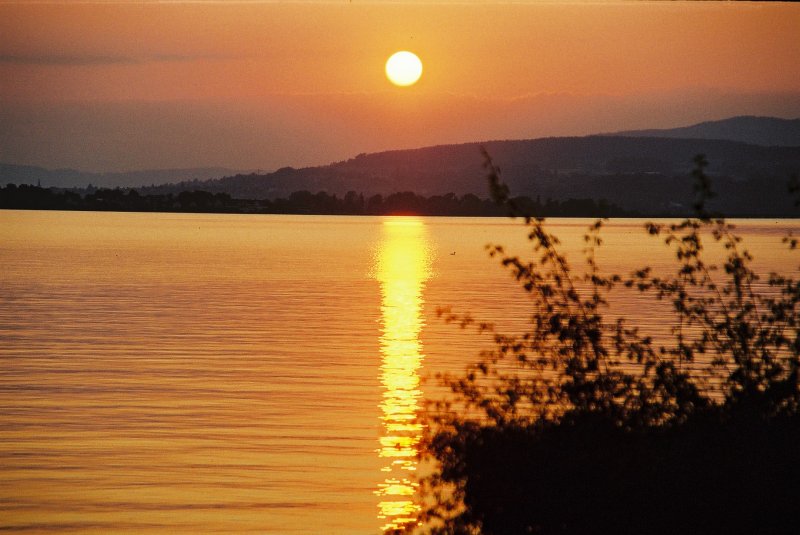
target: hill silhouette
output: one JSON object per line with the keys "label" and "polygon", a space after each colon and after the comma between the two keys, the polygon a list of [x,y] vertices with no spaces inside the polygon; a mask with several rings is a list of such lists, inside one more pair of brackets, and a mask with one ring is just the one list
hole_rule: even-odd
{"label": "hill silhouette", "polygon": [[74,188],[83,196],[98,187],[135,187],[140,195],[165,196],[196,191],[227,195],[234,199],[260,200],[288,198],[293,192],[318,192],[343,197],[350,191],[367,197],[408,191],[426,198],[445,194],[487,196],[479,147],[488,149],[501,165],[508,185],[518,194],[536,200],[603,199],[627,211],[658,215],[685,215],[691,206],[689,173],[693,156],[702,152],[712,164],[708,170],[719,194],[709,208],[742,216],[794,216],[796,212],[786,192],[788,179],[800,170],[800,120],[744,116],[668,130],[645,130],[593,136],[506,140],[438,146],[364,154],[328,165],[300,168],[286,167],[270,173],[244,173],[218,168],[158,170],[117,173],[89,173],[67,169],[49,170],[37,167],[0,164],[0,184],[40,184],[45,187]]}
{"label": "hill silhouette", "polygon": [[722,139],[766,146],[800,146],[800,119],[785,119],[770,117],[746,116],[740,116],[721,120],[704,122],[685,127],[669,129],[656,129],[625,131],[609,134],[615,136],[642,137],[687,138],[698,139]]}
{"label": "hill silhouette", "polygon": [[341,195],[351,191],[369,195],[411,191],[419,195],[472,194],[485,198],[488,193],[483,176],[480,147],[484,146],[501,165],[506,181],[515,193],[533,198],[561,200],[572,198],[605,199],[625,209],[648,213],[679,213],[691,206],[691,161],[695,154],[704,153],[712,164],[707,171],[713,176],[719,194],[710,208],[741,215],[794,215],[793,203],[786,194],[788,178],[800,169],[800,147],[769,147],[724,140],[684,139],[614,136],[590,136],[500,141],[439,146],[358,155],[354,158],[324,166],[298,169],[287,167],[268,174],[237,175],[213,180],[185,182],[173,185],[138,189],[141,194],[166,194],[197,190],[226,194],[243,199],[276,199],[303,190]]}
{"label": "hill silhouette", "polygon": [[33,185],[40,184],[44,187],[71,188],[84,188],[90,185],[97,187],[136,187],[150,185],[170,184],[191,179],[206,179],[215,178],[236,173],[242,171],[221,167],[174,169],[163,169],[141,170],[121,172],[91,172],[72,169],[51,169],[35,166],[0,163],[0,184],[28,184]]}

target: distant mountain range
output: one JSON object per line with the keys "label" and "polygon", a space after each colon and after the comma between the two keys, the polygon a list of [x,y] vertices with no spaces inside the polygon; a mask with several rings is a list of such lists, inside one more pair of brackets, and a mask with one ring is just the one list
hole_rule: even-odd
{"label": "distant mountain range", "polygon": [[[136,188],[142,194],[175,194],[185,191],[201,190],[213,193],[225,193],[240,199],[272,199],[286,197],[295,191],[325,192],[342,196],[349,191],[371,195],[410,191],[423,196],[470,193],[485,198],[488,194],[480,148],[485,147],[503,171],[503,178],[514,194],[533,198],[561,200],[572,198],[605,199],[625,209],[648,213],[685,213],[692,201],[692,158],[701,153],[707,157],[717,197],[712,208],[742,215],[796,215],[793,203],[786,191],[790,175],[800,172],[800,120],[748,117],[736,117],[674,130],[655,130],[591,136],[499,141],[440,146],[366,154],[328,165],[298,169],[287,167],[268,174],[237,174],[223,178],[205,179],[196,170],[192,180],[160,185],[145,172],[138,177],[140,183],[157,185]],[[3,167],[0,167],[0,183],[4,182]],[[706,139],[710,137],[735,139]]]}
{"label": "distant mountain range", "polygon": [[515,194],[533,198],[561,200],[572,198],[605,199],[625,209],[651,214],[685,211],[692,201],[692,161],[695,154],[704,153],[710,163],[708,170],[714,177],[714,188],[719,194],[715,202],[717,210],[744,215],[794,214],[793,206],[787,194],[788,177],[800,170],[800,147],[768,147],[723,140],[683,139],[612,136],[590,136],[462,144],[359,155],[353,159],[324,166],[299,169],[285,168],[266,175],[251,174],[151,188],[140,188],[139,193],[176,193],[186,190],[202,190],[214,193],[227,193],[236,198],[253,199],[286,197],[294,191],[326,192],[341,195],[351,191],[372,195],[411,191],[424,196],[471,193],[485,198],[488,194],[480,147],[485,147],[502,170],[504,180]]}
{"label": "distant mountain range", "polygon": [[722,120],[705,122],[685,127],[669,129],[655,129],[626,131],[608,134],[614,136],[639,137],[654,137],[700,139],[721,139],[766,146],[800,146],[800,119],[783,119],[768,117],[740,116]]}
{"label": "distant mountain range", "polygon": [[53,170],[40,167],[9,164],[0,163],[0,184],[28,184],[35,185],[39,182],[42,187],[75,188],[84,188],[90,185],[97,187],[132,187],[148,185],[159,185],[195,179],[203,180],[217,177],[228,176],[244,171],[220,167],[202,168],[144,170],[125,172],[109,172],[97,173],[67,169],[57,169]]}

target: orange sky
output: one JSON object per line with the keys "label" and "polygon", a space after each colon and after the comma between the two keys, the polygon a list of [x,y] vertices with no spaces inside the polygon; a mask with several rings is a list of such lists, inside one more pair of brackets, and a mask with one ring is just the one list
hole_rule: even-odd
{"label": "orange sky", "polygon": [[[0,161],[98,170],[219,165],[240,168],[269,168],[326,162],[373,150],[485,139],[592,133],[626,128],[673,126],[742,113],[800,117],[800,6],[789,4],[691,3],[544,3],[502,4],[493,2],[399,3],[353,1],[320,3],[108,3],[0,4]],[[390,53],[404,48],[416,52],[425,64],[422,80],[410,88],[393,88],[384,77],[383,64]]]}

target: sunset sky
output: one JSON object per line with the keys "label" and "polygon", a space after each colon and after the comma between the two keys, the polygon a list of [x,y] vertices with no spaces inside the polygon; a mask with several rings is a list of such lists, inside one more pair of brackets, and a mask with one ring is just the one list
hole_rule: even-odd
{"label": "sunset sky", "polygon": [[[261,170],[326,163],[378,150],[483,140],[597,133],[633,128],[670,127],[743,114],[800,118],[800,5],[727,3],[426,2],[146,2],[0,3],[0,162],[98,171],[211,166]],[[383,71],[387,58],[398,49],[414,51],[425,67],[419,83],[402,89],[389,83]]]}

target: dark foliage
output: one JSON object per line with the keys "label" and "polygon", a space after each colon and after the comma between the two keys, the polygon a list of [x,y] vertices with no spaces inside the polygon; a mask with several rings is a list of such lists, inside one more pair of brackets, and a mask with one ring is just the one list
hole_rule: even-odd
{"label": "dark foliage", "polygon": [[[669,225],[647,223],[646,232],[661,239],[675,253],[676,271],[671,275],[656,274],[646,266],[626,276],[602,273],[595,260],[603,220],[596,221],[585,234],[587,271],[574,270],[559,250],[559,239],[547,231],[543,217],[531,215],[513,199],[487,154],[486,165],[494,198],[525,222],[533,253],[531,261],[508,255],[501,246],[488,246],[531,298],[530,328],[516,336],[498,333],[493,326],[443,309],[445,319],[492,335],[496,344],[461,376],[442,376],[452,395],[428,406],[424,458],[436,468],[421,481],[425,510],[422,529],[430,533],[539,534],[667,534],[796,533],[795,495],[800,489],[800,468],[795,458],[800,438],[800,337],[798,311],[800,284],[791,277],[771,272],[761,294],[753,289],[760,276],[750,269],[751,258],[731,224],[707,212],[706,202],[712,195],[704,156],[695,158],[695,217]],[[626,319],[607,319],[607,306],[615,291],[630,291],[671,303],[672,337],[656,341]],[[703,258],[704,240],[720,242],[728,253],[721,267],[708,265]],[[784,241],[793,249],[798,243],[789,236]]]}
{"label": "dark foliage", "polygon": [[[323,214],[360,215],[384,215],[401,214],[467,216],[504,216],[504,209],[489,199],[481,199],[471,193],[460,197],[452,194],[423,197],[410,192],[399,192],[387,196],[375,195],[365,199],[364,195],[351,191],[342,198],[322,192],[295,191],[287,199],[257,200],[232,199],[227,193],[211,193],[204,191],[185,191],[178,194],[142,195],[135,190],[109,189],[90,189],[83,195],[73,191],[64,191],[25,185],[8,185],[0,189],[0,208],[115,211],[227,213]],[[591,199],[570,199],[560,202],[519,197],[514,200],[521,206],[552,216],[579,217],[622,217],[636,215],[602,200],[597,202]]]}
{"label": "dark foliage", "polygon": [[169,212],[238,212],[247,207],[248,203],[232,200],[228,194],[213,194],[201,191],[183,192],[177,195],[149,196],[142,196],[135,190],[109,189],[89,189],[82,195],[74,191],[25,185],[18,186],[10,184],[0,189],[0,208],[11,209],[108,211]]}
{"label": "dark foliage", "polygon": [[575,415],[568,421],[538,427],[513,425],[460,427],[458,437],[448,437],[450,455],[459,457],[460,467],[451,466],[447,478],[464,478],[463,501],[467,511],[457,522],[451,522],[445,533],[470,533],[461,523],[479,525],[486,534],[560,533],[669,534],[796,533],[795,499],[800,488],[800,465],[794,460],[800,440],[800,418],[795,415],[766,420],[754,414],[738,414],[734,419],[718,413],[694,416],[681,426],[646,427],[628,431],[596,414]]}

